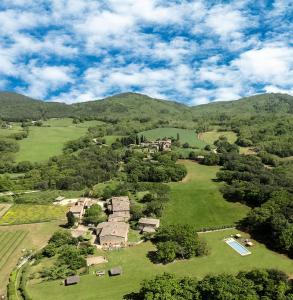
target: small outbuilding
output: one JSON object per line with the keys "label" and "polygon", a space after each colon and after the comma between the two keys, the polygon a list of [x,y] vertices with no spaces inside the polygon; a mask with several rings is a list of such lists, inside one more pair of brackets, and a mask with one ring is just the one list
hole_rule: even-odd
{"label": "small outbuilding", "polygon": [[139,227],[140,230],[144,233],[153,233],[155,232],[158,227],[159,229],[160,224],[160,220],[159,219],[149,218],[141,218],[138,223]]}
{"label": "small outbuilding", "polygon": [[122,267],[120,266],[116,267],[111,268],[109,272],[110,276],[114,276],[121,275],[122,273]]}
{"label": "small outbuilding", "polygon": [[65,279],[65,285],[67,286],[76,284],[80,281],[80,277],[77,275],[73,275],[75,276],[71,276]]}

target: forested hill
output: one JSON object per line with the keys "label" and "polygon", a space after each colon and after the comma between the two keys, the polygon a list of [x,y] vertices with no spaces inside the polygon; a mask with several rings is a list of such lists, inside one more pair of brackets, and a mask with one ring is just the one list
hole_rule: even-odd
{"label": "forested hill", "polygon": [[266,94],[249,97],[237,101],[219,102],[194,107],[190,107],[175,102],[155,99],[141,94],[131,93],[126,93],[117,95],[100,100],[80,103],[69,105],[63,103],[51,102],[46,102],[32,99],[22,95],[14,93],[0,93],[0,118],[9,121],[18,121],[28,119],[36,120],[39,119],[57,117],[79,117],[81,118],[90,117],[113,120],[118,119],[138,119],[144,122],[150,119],[169,120],[175,119],[179,120],[190,121],[195,117],[201,116],[225,114],[232,115],[244,114],[249,115],[270,113],[293,114],[293,97],[285,94]]}
{"label": "forested hill", "polygon": [[251,114],[278,113],[286,113],[293,114],[293,96],[282,94],[273,93],[271,94],[264,94],[248,97],[246,97],[236,101],[214,102],[209,104],[197,106],[192,108],[193,112],[197,114],[224,113],[232,115],[235,114]]}

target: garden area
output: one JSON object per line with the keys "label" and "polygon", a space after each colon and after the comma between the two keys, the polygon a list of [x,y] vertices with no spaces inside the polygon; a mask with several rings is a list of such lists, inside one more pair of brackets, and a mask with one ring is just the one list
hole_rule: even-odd
{"label": "garden area", "polygon": [[68,207],[57,206],[51,205],[39,205],[19,204],[15,204],[4,214],[0,220],[0,225],[5,225],[26,224],[33,223],[46,222],[54,220],[58,220],[65,219],[65,215]]}

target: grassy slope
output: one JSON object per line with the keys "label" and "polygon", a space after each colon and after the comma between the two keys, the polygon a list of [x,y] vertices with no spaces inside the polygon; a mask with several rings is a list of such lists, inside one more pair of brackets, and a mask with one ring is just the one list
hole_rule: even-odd
{"label": "grassy slope", "polygon": [[81,281],[78,285],[67,287],[60,285],[60,280],[51,282],[37,283],[29,283],[28,290],[33,299],[55,300],[56,298],[64,300],[70,300],[74,298],[85,300],[121,300],[125,294],[129,293],[138,289],[142,280],[152,277],[156,274],[166,272],[170,272],[182,276],[195,276],[200,278],[207,274],[212,273],[224,272],[235,273],[241,270],[247,270],[255,268],[275,267],[283,270],[287,272],[292,272],[293,268],[292,260],[268,250],[263,245],[256,243],[252,250],[252,255],[245,257],[241,256],[223,242],[223,239],[231,234],[236,232],[235,230],[202,234],[206,240],[211,249],[211,253],[208,257],[195,258],[185,261],[180,261],[165,265],[156,265],[150,262],[147,256],[148,252],[154,250],[154,246],[150,243],[144,243],[138,246],[118,251],[113,251],[102,255],[107,255],[109,262],[107,265],[98,266],[94,269],[108,269],[113,266],[121,265],[123,268],[123,276],[109,278],[108,275],[100,278],[91,273],[81,277]]}
{"label": "grassy slope", "polygon": [[220,136],[225,136],[228,140],[231,143],[235,143],[237,137],[236,133],[235,133],[231,131],[225,131],[221,132],[215,131],[207,131],[209,132],[205,132],[199,135],[199,138],[208,144],[212,145]]}
{"label": "grassy slope", "polygon": [[186,143],[186,142],[190,144],[190,146],[198,147],[201,148],[205,146],[205,142],[202,141],[198,139],[196,134],[195,131],[186,129],[172,128],[156,128],[156,129],[145,131],[141,133],[149,139],[153,139],[152,140],[160,138],[168,137],[172,137],[176,138],[177,137],[177,133],[179,133],[180,139],[181,144]]}
{"label": "grassy slope", "polygon": [[86,134],[87,128],[94,125],[99,123],[98,121],[94,121],[86,122],[76,125],[72,125],[72,120],[67,118],[63,119],[55,119],[45,122],[52,127],[30,127],[29,137],[20,141],[19,143],[20,147],[20,151],[16,155],[16,161],[26,161],[26,160],[34,162],[44,161],[45,160],[52,156],[61,154],[64,144],[68,141],[76,139]]}
{"label": "grassy slope", "polygon": [[[5,293],[6,288],[8,281],[9,275],[17,263],[22,254],[21,249],[39,249],[44,246],[54,231],[58,229],[59,222],[55,221],[53,222],[44,223],[40,224],[27,224],[8,226],[0,226],[0,236],[8,233],[13,235],[17,234],[15,233],[21,231],[28,233],[25,237],[17,246],[13,251],[13,255],[9,256],[6,261],[1,270],[0,275],[0,295]],[[0,247],[2,246],[0,243]]]}
{"label": "grassy slope", "polygon": [[232,225],[246,215],[248,208],[242,204],[236,203],[230,203],[224,200],[219,190],[219,183],[211,181],[216,177],[216,173],[219,169],[217,166],[209,167],[189,161],[180,161],[188,168],[188,175],[183,181],[183,183],[171,183],[171,200],[165,209],[162,219],[162,223],[167,224],[185,223],[194,225],[199,229],[205,227],[209,227],[225,225]]}

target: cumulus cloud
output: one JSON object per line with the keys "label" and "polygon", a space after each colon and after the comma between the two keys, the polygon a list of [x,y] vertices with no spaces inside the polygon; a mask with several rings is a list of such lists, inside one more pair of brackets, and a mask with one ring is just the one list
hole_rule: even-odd
{"label": "cumulus cloud", "polygon": [[146,93],[153,97],[168,98],[190,104],[201,104],[213,101],[226,101],[257,93],[275,91],[292,93],[293,79],[293,50],[290,41],[292,4],[286,0],[276,0],[270,7],[258,2],[252,8],[249,0],[218,2],[195,0],[188,1],[136,0],[38,0],[2,0],[0,4],[0,17],[1,21],[0,34],[0,89],[8,87],[34,97],[69,102],[85,101],[100,98],[120,92],[131,91]]}

